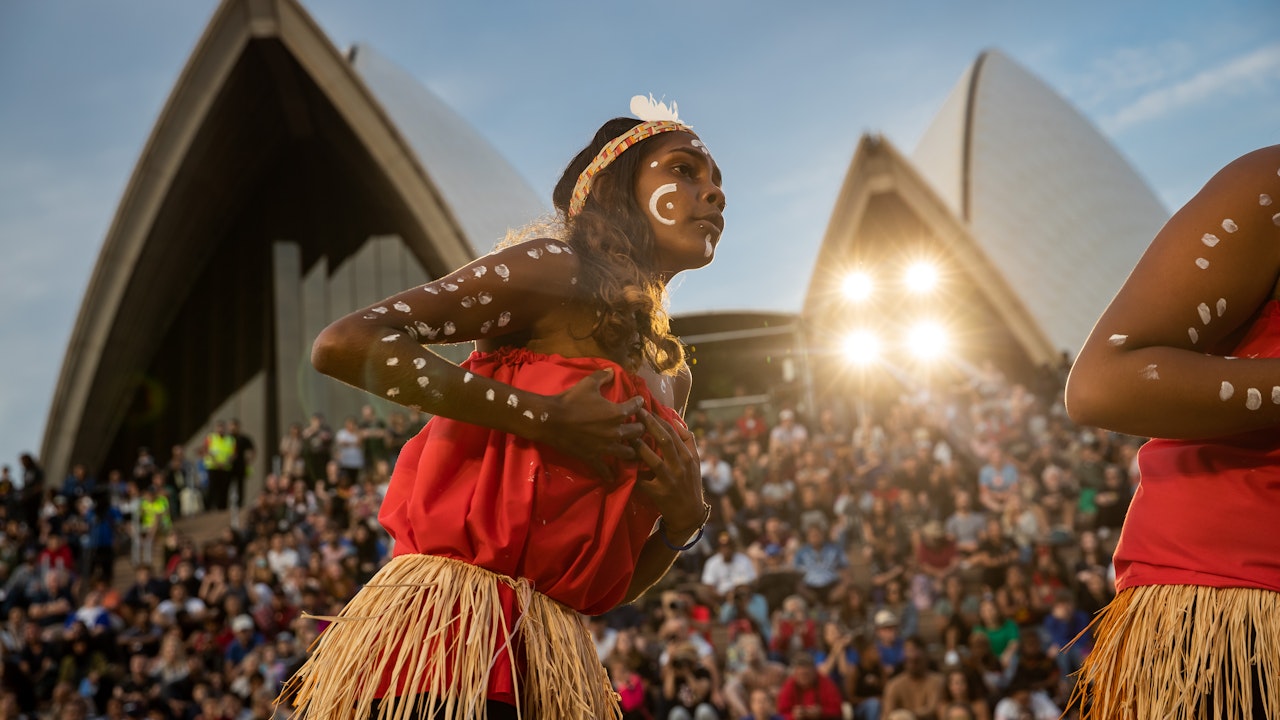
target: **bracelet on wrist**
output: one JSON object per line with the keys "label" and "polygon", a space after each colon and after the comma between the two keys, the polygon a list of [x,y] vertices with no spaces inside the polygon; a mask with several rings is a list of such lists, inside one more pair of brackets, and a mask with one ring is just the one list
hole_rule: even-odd
{"label": "bracelet on wrist", "polygon": [[706,523],[708,522],[711,512],[711,506],[704,501],[704,515],[700,523],[694,536],[686,544],[679,546],[672,542],[666,531],[665,518],[660,517],[658,523],[658,532],[665,545],[670,549],[676,552],[681,552],[689,550],[701,540],[704,534]]}

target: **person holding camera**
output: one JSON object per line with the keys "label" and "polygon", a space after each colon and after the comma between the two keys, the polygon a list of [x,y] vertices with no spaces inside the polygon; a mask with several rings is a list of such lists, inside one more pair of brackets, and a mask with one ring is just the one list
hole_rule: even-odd
{"label": "person holding camera", "polygon": [[714,685],[711,671],[701,662],[698,651],[691,643],[677,641],[669,648],[667,661],[662,666],[663,698],[666,711],[665,720],[719,720],[720,714],[712,701]]}

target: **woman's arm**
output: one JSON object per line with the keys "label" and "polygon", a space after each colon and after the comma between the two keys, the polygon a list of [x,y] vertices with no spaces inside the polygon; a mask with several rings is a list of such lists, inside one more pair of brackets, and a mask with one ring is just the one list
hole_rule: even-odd
{"label": "woman's arm", "polygon": [[610,371],[597,372],[563,393],[553,396],[539,395],[469,373],[423,346],[474,341],[500,344],[505,336],[529,335],[553,322],[563,322],[576,299],[577,258],[559,241],[539,240],[519,244],[483,257],[438,280],[405,291],[335,321],[320,334],[313,347],[312,362],[319,371],[351,385],[415,409],[520,436],[594,462],[602,471],[601,456],[635,457],[628,441],[642,435],[642,426],[627,420],[643,402],[638,398],[615,404],[600,396],[599,387],[610,379]]}
{"label": "woman's arm", "polygon": [[1076,422],[1140,436],[1175,438],[1211,437],[1280,425],[1280,359],[1225,358],[1265,303],[1275,296],[1280,265],[1280,146],[1272,146],[1243,156],[1223,169],[1163,227],[1086,341],[1067,380],[1066,401],[1069,414]]}

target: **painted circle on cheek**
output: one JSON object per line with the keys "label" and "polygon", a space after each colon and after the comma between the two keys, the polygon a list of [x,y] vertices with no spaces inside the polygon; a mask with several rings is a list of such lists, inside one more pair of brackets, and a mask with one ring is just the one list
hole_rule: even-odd
{"label": "painted circle on cheek", "polygon": [[660,222],[666,225],[674,225],[676,221],[664,217],[659,211],[657,206],[660,199],[667,194],[674,193],[677,189],[676,183],[669,183],[661,186],[655,190],[649,201],[649,209],[652,215]]}

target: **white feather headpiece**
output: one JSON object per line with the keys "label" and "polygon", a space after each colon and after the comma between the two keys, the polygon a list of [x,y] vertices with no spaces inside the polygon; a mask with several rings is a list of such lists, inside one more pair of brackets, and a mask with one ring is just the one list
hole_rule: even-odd
{"label": "white feather headpiece", "polygon": [[643,95],[633,96],[630,103],[630,111],[637,118],[644,121],[664,121],[680,122],[678,115],[678,105],[673,101],[669,107],[664,103],[655,99],[651,94],[647,96]]}

